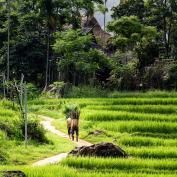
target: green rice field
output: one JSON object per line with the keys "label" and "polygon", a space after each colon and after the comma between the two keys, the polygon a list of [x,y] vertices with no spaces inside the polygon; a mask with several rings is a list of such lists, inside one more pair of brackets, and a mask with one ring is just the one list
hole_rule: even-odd
{"label": "green rice field", "polygon": [[[115,93],[109,98],[57,99],[50,99],[40,98],[29,102],[29,110],[33,113],[48,116],[54,118],[53,125],[58,129],[64,132],[67,132],[65,118],[61,111],[64,104],[79,104],[81,109],[80,126],[80,137],[92,143],[111,142],[123,148],[129,155],[129,157],[125,159],[119,158],[112,158],[78,157],[80,158],[70,157],[67,158],[57,165],[54,165],[43,167],[16,166],[17,167],[1,166],[0,169],[21,169],[30,177],[93,177],[91,176],[100,177],[173,177],[177,177],[177,94],[174,92],[150,92],[146,93]],[[12,113],[7,111],[7,116]],[[63,145],[63,149],[68,148]]]}

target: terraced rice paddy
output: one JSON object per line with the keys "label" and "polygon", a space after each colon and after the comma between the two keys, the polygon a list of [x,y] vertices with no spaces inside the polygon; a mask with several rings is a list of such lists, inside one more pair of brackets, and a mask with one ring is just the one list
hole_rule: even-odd
{"label": "terraced rice paddy", "polygon": [[[153,177],[158,176],[163,177],[168,176],[173,177],[177,176],[177,94],[171,93],[161,93],[147,93],[135,94],[131,93],[125,94],[116,94],[117,98],[79,99],[64,99],[56,100],[52,99],[46,100],[37,100],[31,103],[31,109],[49,116],[53,116],[56,120],[54,124],[57,127],[61,130],[65,131],[65,119],[61,117],[61,112],[57,116],[57,112],[61,109],[63,104],[68,103],[76,103],[80,105],[81,109],[81,118],[80,133],[81,137],[93,143],[103,142],[106,141],[115,143],[124,149],[130,156],[128,159],[113,159],[91,158],[75,158],[71,157],[64,160],[60,166],[74,170],[80,176],[100,176],[143,177]],[[94,134],[94,130],[99,130],[100,134]]]}

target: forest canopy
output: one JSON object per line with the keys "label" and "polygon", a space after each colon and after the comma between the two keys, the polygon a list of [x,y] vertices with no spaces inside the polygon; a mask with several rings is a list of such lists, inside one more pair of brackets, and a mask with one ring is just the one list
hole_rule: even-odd
{"label": "forest canopy", "polygon": [[[119,5],[113,7],[112,20],[107,26],[105,31],[88,20],[94,19],[94,13],[100,6],[100,13],[106,14],[108,10],[103,11],[104,1],[100,0],[93,0],[89,1],[83,0],[26,0],[22,1],[6,0],[0,0],[0,76],[5,75],[7,80],[20,79],[22,72],[27,82],[32,83],[41,88],[47,87],[58,80],[75,86],[82,85],[89,85],[116,90],[131,90],[155,88],[162,89],[176,89],[177,77],[175,69],[177,65],[177,4],[176,0],[133,0],[121,1]],[[107,43],[103,45],[99,42],[105,38]]]}

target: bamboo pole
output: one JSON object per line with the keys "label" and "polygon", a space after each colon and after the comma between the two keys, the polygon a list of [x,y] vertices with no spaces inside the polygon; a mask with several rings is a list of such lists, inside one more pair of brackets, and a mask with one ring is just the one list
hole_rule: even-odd
{"label": "bamboo pole", "polygon": [[22,107],[23,104],[23,86],[24,76],[25,75],[21,74],[21,78],[20,87],[20,103]]}
{"label": "bamboo pole", "polygon": [[27,98],[27,92],[26,81],[24,84],[24,105],[25,119],[25,145],[27,148],[28,140],[28,113]]}

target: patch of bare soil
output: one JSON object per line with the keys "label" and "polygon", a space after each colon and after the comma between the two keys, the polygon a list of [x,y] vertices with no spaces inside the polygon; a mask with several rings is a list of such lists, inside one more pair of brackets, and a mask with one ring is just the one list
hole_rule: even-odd
{"label": "patch of bare soil", "polygon": [[69,153],[69,155],[78,156],[85,156],[102,157],[121,157],[125,158],[129,156],[128,155],[123,149],[118,146],[115,145],[111,143],[101,143],[99,144],[92,145],[90,146],[86,146],[78,147],[73,150]]}

